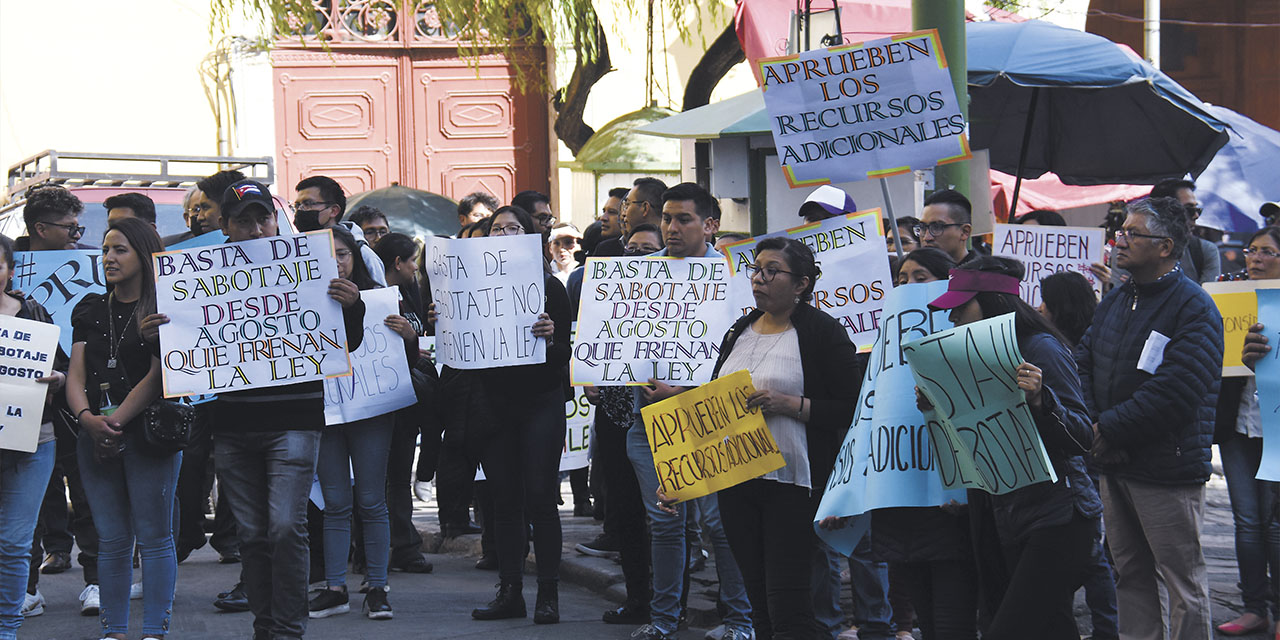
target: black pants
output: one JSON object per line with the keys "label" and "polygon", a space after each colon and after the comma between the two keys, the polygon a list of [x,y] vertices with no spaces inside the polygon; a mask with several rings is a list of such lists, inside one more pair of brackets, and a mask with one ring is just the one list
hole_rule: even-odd
{"label": "black pants", "polygon": [[544,583],[557,581],[562,547],[562,534],[557,502],[559,483],[559,460],[563,447],[565,428],[563,392],[558,387],[546,392],[520,395],[496,407],[494,412],[499,428],[485,448],[482,459],[485,472],[493,496],[494,532],[501,581],[505,584],[522,584],[525,546],[528,534],[528,525],[532,525],[534,550],[536,554],[538,581]]}
{"label": "black pants", "polygon": [[1081,587],[1095,563],[1093,556],[1096,521],[1076,514],[1068,524],[1033,531],[1023,543],[1004,548],[1005,561],[1010,571],[1010,579],[990,627],[983,636],[984,640],[1031,638],[1077,640],[1079,635],[1072,609],[1074,592]]}
{"label": "black pants", "polygon": [[462,527],[471,523],[470,507],[475,489],[476,465],[467,456],[462,436],[446,430],[444,439],[439,449],[438,462],[436,473],[436,497],[438,505],[439,522],[441,526]]}
{"label": "black pants", "polygon": [[389,517],[391,553],[389,566],[397,566],[421,555],[423,541],[413,522],[412,471],[420,425],[402,412],[397,414],[388,458],[386,499]]}
{"label": "black pants", "polygon": [[977,600],[977,578],[972,556],[968,555],[961,558],[923,562],[890,563],[890,581],[900,578],[917,616],[924,640],[972,640],[977,637],[976,620]]}
{"label": "black pants", "polygon": [[575,507],[580,504],[584,504],[590,501],[591,495],[591,491],[589,485],[589,467],[584,467],[569,471],[569,479]]}
{"label": "black pants", "polygon": [[[178,503],[177,519],[178,523],[175,546],[179,548],[196,549],[203,547],[206,542],[205,530],[206,510],[213,475],[212,454],[212,411],[208,402],[194,406],[191,441],[183,453],[176,492]],[[234,523],[226,506],[221,509],[225,517],[219,518],[215,515],[215,532],[209,541],[221,555],[238,555],[238,547]]]}
{"label": "black pants", "polygon": [[817,541],[811,524],[818,504],[808,489],[792,484],[756,479],[719,491],[719,505],[726,536],[742,574],[752,609],[752,617],[757,639],[818,639],[822,634],[814,612],[811,586],[812,562]]}
{"label": "black pants", "polygon": [[[73,540],[80,550],[77,560],[83,569],[85,584],[98,584],[98,539],[89,505],[82,486],[75,445],[77,436],[69,431],[58,429],[58,434],[55,464],[41,507],[33,539],[28,586],[28,592],[34,592],[39,582],[39,568],[46,553],[71,553]],[[69,489],[71,508],[68,513],[67,499]]]}
{"label": "black pants", "polygon": [[634,469],[626,451],[626,429],[610,421],[601,410],[595,414],[595,435],[593,467],[606,488],[604,531],[612,535],[619,544],[620,561],[626,585],[628,600],[647,607],[651,599],[650,546],[646,515]]}

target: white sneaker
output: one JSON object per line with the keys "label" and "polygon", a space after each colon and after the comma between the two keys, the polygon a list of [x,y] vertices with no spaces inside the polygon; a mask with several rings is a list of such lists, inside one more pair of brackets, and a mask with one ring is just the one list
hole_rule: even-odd
{"label": "white sneaker", "polygon": [[428,482],[415,482],[413,488],[414,495],[419,500],[423,502],[430,502],[432,495],[432,485]]}
{"label": "white sneaker", "polygon": [[33,595],[24,592],[24,600],[19,614],[26,617],[35,617],[43,614],[46,601],[44,597],[37,588],[37,592]]}
{"label": "white sneaker", "polygon": [[130,600],[139,600],[143,598],[143,585],[140,581],[136,583],[132,583],[130,589]]}
{"label": "white sneaker", "polygon": [[81,616],[94,616],[99,615],[100,609],[100,598],[99,585],[95,584],[91,584],[86,586],[78,598],[81,602]]}

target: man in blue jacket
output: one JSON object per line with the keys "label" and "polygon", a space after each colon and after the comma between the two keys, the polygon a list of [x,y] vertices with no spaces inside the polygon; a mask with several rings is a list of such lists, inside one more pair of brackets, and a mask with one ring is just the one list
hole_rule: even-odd
{"label": "man in blue jacket", "polygon": [[[1115,263],[1133,274],[1128,282],[1110,292],[1098,306],[1093,323],[1076,350],[1086,400],[1095,421],[1093,453],[1102,470],[1101,495],[1104,503],[1106,531],[1116,565],[1120,635],[1124,639],[1160,640],[1167,623],[1171,640],[1212,638],[1207,574],[1200,538],[1216,402],[1223,358],[1223,323],[1212,299],[1177,266],[1189,236],[1182,205],[1172,198],[1150,198],[1130,206],[1123,227],[1116,233]],[[1163,618],[1157,577],[1168,587],[1169,619]]]}

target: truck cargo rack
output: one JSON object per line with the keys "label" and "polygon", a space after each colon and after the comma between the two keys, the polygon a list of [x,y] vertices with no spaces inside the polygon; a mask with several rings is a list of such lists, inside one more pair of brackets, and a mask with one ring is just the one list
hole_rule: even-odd
{"label": "truck cargo rack", "polygon": [[63,186],[174,187],[190,186],[207,176],[222,170],[239,170],[248,178],[256,180],[270,186],[274,180],[274,162],[272,157],[186,156],[68,152],[53,150],[45,150],[10,167],[8,171],[7,192],[10,201],[22,198],[29,187],[45,184],[58,184]]}

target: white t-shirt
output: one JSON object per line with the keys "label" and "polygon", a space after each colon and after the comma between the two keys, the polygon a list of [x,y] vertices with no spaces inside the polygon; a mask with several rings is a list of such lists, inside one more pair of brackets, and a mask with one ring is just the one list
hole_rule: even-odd
{"label": "white t-shirt", "polygon": [[[754,387],[796,396],[803,396],[804,384],[797,333],[794,326],[778,334],[761,335],[748,326],[738,338],[720,371],[725,374],[745,369],[749,371]],[[766,414],[765,421],[786,463],[783,467],[761,477],[812,489],[807,442],[807,431],[804,423],[791,416],[779,414]]]}

